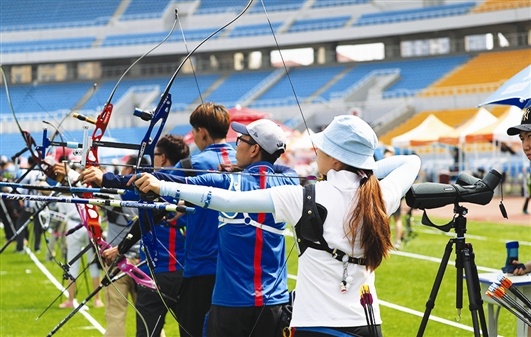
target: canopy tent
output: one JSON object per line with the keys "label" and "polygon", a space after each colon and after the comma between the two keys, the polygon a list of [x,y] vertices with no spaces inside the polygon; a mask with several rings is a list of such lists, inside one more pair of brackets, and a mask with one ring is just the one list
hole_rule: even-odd
{"label": "canopy tent", "polygon": [[390,140],[393,147],[400,147],[421,146],[430,144],[438,141],[441,136],[448,134],[454,129],[443,122],[433,114],[430,114],[423,122],[413,129],[401,135],[395,137]]}
{"label": "canopy tent", "polygon": [[497,121],[480,129],[465,136],[466,143],[494,142],[495,141],[511,143],[520,143],[519,137],[514,136],[509,136],[507,133],[507,128],[520,124],[522,116],[522,110],[514,105],[509,108],[499,117]]}
{"label": "canopy tent", "polygon": [[[246,125],[252,122],[260,119],[269,118],[270,115],[267,113],[239,106],[228,109],[228,111],[232,122],[236,122],[241,123]],[[227,143],[235,143],[238,135],[232,128],[229,128],[226,139]],[[286,134],[288,138],[293,134],[294,130],[282,124],[277,122],[278,125],[283,129]],[[184,141],[188,144],[193,144],[193,137],[192,130],[184,136]]]}
{"label": "canopy tent", "polygon": [[466,135],[470,134],[487,126],[494,123],[498,120],[494,115],[484,108],[480,108],[474,115],[464,123],[447,134],[439,137],[438,142],[444,144],[456,146],[464,143]]}

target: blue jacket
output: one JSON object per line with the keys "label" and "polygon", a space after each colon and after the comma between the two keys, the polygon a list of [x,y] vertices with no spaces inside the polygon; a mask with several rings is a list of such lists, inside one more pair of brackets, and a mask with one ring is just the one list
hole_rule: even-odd
{"label": "blue jacket", "polygon": [[[229,214],[221,212],[215,226],[219,228],[219,250],[215,284],[212,303],[219,306],[242,307],[282,304],[288,302],[287,274],[285,250],[285,240],[282,232],[286,227],[285,223],[275,223],[272,214],[245,214],[241,213]],[[249,166],[240,174],[206,174],[195,177],[187,177],[186,183],[191,184],[216,187],[226,189],[246,191],[266,188],[282,185],[295,185],[300,183],[294,171],[286,167],[274,166],[267,162],[258,162]],[[278,175],[279,169],[283,169],[284,176]],[[188,232],[195,225],[188,223]],[[175,179],[174,181],[182,182],[184,179]],[[209,225],[210,230],[217,231],[213,228]]]}
{"label": "blue jacket", "polygon": [[[184,269],[184,243],[185,239],[184,234],[184,225],[181,223],[171,224],[163,220],[154,226],[154,231],[156,239],[154,243],[154,251],[152,254],[156,252],[156,261],[154,270],[155,274],[175,271]],[[130,176],[115,175],[109,172],[104,174],[103,179],[103,186],[110,187],[124,187]],[[140,256],[141,260],[146,260],[146,256],[143,250],[144,246],[143,242],[140,251]],[[148,274],[150,273],[148,265],[145,264],[139,268]],[[133,198],[128,192],[127,200],[138,200],[138,195],[133,194]],[[165,172],[172,174],[174,171],[165,170]],[[172,213],[166,216],[171,217]]]}
{"label": "blue jacket", "polygon": [[[196,211],[192,214],[187,214],[181,218],[186,224],[186,228],[184,262],[184,277],[190,277],[208,275],[215,275],[216,269],[218,250],[218,233],[217,229],[218,221],[218,212],[216,211],[196,207]],[[217,170],[220,164],[232,164],[236,162],[235,157],[236,152],[229,144],[224,143],[220,144],[212,144],[208,146],[201,152],[195,155],[191,156],[192,166],[198,175],[205,173],[200,171],[208,171]],[[170,175],[164,172],[157,172],[153,173],[158,179],[178,182],[183,182],[188,172],[181,170],[172,170]],[[112,176],[116,180],[112,182],[106,181],[104,175],[104,186],[110,186],[106,183],[112,184],[116,187],[123,187],[132,175],[126,176]],[[181,163],[177,163],[176,168],[181,168]]]}

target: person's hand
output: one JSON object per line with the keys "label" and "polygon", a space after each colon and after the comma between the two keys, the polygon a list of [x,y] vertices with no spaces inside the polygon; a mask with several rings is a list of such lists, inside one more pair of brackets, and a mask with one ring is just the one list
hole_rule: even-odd
{"label": "person's hand", "polygon": [[513,270],[513,275],[523,275],[527,272],[526,271],[525,265],[520,262],[515,260],[516,261],[512,261],[513,266],[514,265],[518,265],[518,267],[515,267],[514,272]]}
{"label": "person's hand", "polygon": [[137,187],[138,190],[146,194],[152,190],[155,194],[160,195],[160,182],[157,178],[150,174],[146,173],[138,173],[140,174],[133,175],[127,183],[128,186],[132,184]]}
{"label": "person's hand", "polygon": [[218,170],[224,172],[240,172],[244,170],[235,164],[226,164],[222,163],[218,165]]}
{"label": "person's hand", "polygon": [[55,173],[56,177],[56,181],[61,182],[64,180],[67,175],[69,168],[67,164],[63,163],[55,163],[53,166],[53,172]]}
{"label": "person's hand", "polygon": [[[166,220],[171,223],[172,222],[176,221],[186,213],[180,212],[175,212],[173,217],[166,217]],[[185,202],[182,200],[178,200],[180,201],[176,204],[182,206],[186,206]]]}
{"label": "person's hand", "polygon": [[111,265],[118,255],[118,247],[116,246],[107,249],[102,252],[102,257],[103,257],[105,262],[107,265]]}
{"label": "person's hand", "polygon": [[81,175],[82,183],[85,184],[92,183],[96,185],[101,187],[102,186],[103,178],[103,172],[100,168],[95,166],[92,166],[87,168],[83,171]]}

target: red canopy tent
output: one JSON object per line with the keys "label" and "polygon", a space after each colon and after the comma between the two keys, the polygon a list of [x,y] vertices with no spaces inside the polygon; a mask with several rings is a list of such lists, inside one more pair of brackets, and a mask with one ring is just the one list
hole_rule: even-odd
{"label": "red canopy tent", "polygon": [[[250,123],[259,119],[268,118],[271,116],[267,113],[247,108],[237,106],[228,110],[232,122],[237,122],[246,125]],[[227,143],[235,143],[238,135],[232,128],[229,128],[226,139]],[[277,122],[277,123],[285,132],[288,139],[294,131],[288,127],[282,124]],[[193,135],[191,131],[184,136],[184,141],[189,144],[193,143]]]}

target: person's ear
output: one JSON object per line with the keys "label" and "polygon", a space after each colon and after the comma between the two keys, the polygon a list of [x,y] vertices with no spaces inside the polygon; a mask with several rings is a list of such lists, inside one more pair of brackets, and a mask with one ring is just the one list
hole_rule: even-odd
{"label": "person's ear", "polygon": [[206,141],[208,136],[208,133],[206,129],[202,127],[198,127],[197,130],[198,135],[199,133],[199,138],[204,141]]}
{"label": "person's ear", "polygon": [[253,158],[257,157],[261,155],[261,147],[257,144],[253,144],[255,145],[249,145],[252,146],[251,155],[252,159]]}

